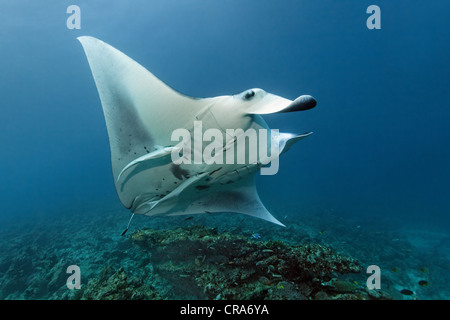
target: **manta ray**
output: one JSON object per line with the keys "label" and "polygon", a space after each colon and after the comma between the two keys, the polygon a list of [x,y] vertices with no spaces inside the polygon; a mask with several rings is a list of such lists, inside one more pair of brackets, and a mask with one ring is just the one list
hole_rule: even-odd
{"label": "manta ray", "polygon": [[[208,149],[216,160],[221,154],[237,148],[242,137],[250,130],[261,132],[265,130],[272,132],[261,115],[276,113],[286,113],[311,109],[316,105],[315,99],[308,95],[301,95],[293,101],[267,92],[258,88],[250,89],[238,94],[204,98],[189,97],[171,88],[138,63],[123,53],[102,41],[92,37],[83,36],[78,38],[84,48],[100,98],[104,114],[110,145],[112,171],[118,196],[122,204],[134,214],[142,214],[150,216],[165,216],[221,212],[242,213],[283,226],[263,205],[258,195],[255,184],[255,174],[272,164],[277,157],[288,150],[294,143],[308,136],[311,132],[302,134],[280,133],[259,137],[258,143],[266,142],[272,152],[270,156],[243,157],[244,161],[212,162],[200,161],[194,156],[206,151],[209,145],[194,143],[204,141],[207,129],[214,133],[214,138],[206,137],[214,145]],[[173,138],[176,131],[192,135],[182,140]],[[242,149],[246,156],[250,153],[250,142]],[[237,160],[237,151],[233,155],[228,159]],[[200,124],[201,132],[195,132]]]}

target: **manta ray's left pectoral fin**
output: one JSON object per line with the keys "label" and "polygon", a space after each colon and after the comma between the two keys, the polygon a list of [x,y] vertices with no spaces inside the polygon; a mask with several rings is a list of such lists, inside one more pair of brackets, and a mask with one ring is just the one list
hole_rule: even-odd
{"label": "manta ray's left pectoral fin", "polygon": [[196,176],[191,177],[185,181],[164,198],[157,200],[142,202],[132,209],[133,212],[148,215],[167,215],[169,216],[218,212],[232,212],[245,214],[268,221],[281,226],[285,226],[272,215],[265,207],[262,203],[258,195],[256,188],[254,175],[250,175],[244,178],[240,178],[236,175],[223,176],[221,180],[225,183],[219,183],[214,185],[208,184],[209,173],[205,172]]}

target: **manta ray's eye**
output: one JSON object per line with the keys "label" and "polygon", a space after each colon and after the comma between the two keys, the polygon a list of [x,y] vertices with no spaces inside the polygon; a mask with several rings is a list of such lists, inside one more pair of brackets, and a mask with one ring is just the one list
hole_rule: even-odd
{"label": "manta ray's eye", "polygon": [[251,98],[255,96],[255,92],[254,90],[250,90],[248,91],[247,91],[244,97],[246,100],[250,100]]}

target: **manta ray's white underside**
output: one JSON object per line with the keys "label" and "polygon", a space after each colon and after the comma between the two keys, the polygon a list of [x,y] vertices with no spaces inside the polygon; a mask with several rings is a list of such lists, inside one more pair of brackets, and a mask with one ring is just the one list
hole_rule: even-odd
{"label": "manta ray's white underside", "polygon": [[[97,39],[90,37],[79,37],[84,49],[100,96],[105,118],[110,142],[112,166],[116,190],[123,205],[135,213],[149,215],[174,215],[219,212],[235,212],[251,215],[277,224],[284,225],[269,213],[260,200],[255,187],[255,174],[262,166],[261,161],[241,164],[174,164],[171,155],[177,143],[171,140],[172,131],[181,128],[193,132],[194,121],[202,121],[203,129],[215,128],[224,133],[224,145],[233,145],[234,140],[226,134],[226,129],[270,129],[259,114],[305,110],[315,106],[315,100],[309,96],[301,96],[293,101],[267,93],[260,89],[249,90],[238,95],[207,98],[191,98],[177,92],[165,84],[138,63],[116,49]],[[293,143],[310,134],[280,134],[275,142],[280,144],[279,154],[287,151]]]}

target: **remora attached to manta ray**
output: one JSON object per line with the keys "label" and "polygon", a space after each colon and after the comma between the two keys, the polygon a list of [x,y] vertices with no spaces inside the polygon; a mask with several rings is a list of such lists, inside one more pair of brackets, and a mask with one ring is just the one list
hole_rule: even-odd
{"label": "remora attached to manta ray", "polygon": [[[227,136],[226,129],[270,129],[260,115],[266,114],[299,111],[313,108],[317,103],[311,96],[303,95],[292,101],[266,92],[260,89],[251,89],[235,95],[206,98],[192,98],[176,92],[135,61],[111,46],[95,38],[84,36],[78,38],[84,48],[98,90],[104,113],[110,143],[112,168],[116,190],[123,205],[134,213],[149,215],[178,215],[211,212],[233,212],[246,214],[266,220],[282,226],[285,226],[271,215],[261,202],[256,190],[255,181],[255,174],[264,164],[259,161],[241,164],[185,164],[175,165],[171,160],[171,154],[177,143],[171,140],[172,131],[183,127],[193,133],[194,121],[201,121],[204,129],[216,128],[223,133],[225,147],[234,147],[236,137]],[[285,133],[280,133],[275,139],[269,135],[268,144],[279,143],[279,156],[288,150],[294,143],[311,133],[298,135]]]}

